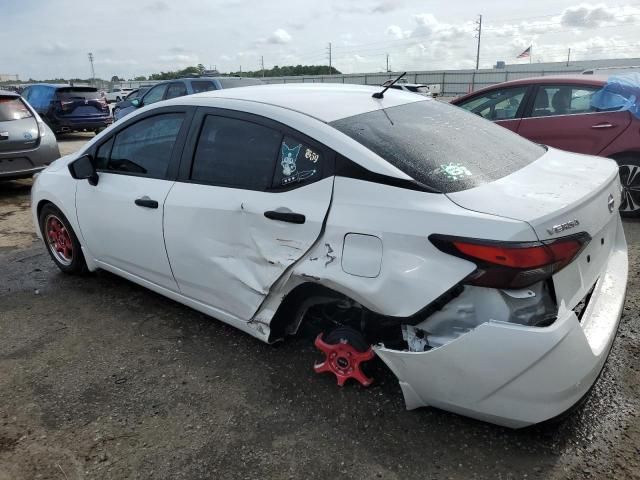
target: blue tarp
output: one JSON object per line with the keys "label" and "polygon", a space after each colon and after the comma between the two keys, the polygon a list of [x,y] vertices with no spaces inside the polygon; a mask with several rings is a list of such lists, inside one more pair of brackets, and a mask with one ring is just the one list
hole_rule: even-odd
{"label": "blue tarp", "polygon": [[598,111],[628,111],[640,120],[640,73],[625,73],[627,74],[612,75],[608,80],[604,87],[595,93],[591,99],[591,106]]}

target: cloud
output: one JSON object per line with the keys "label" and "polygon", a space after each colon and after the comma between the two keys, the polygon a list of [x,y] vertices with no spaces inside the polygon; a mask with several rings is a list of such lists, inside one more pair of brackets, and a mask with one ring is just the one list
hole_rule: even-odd
{"label": "cloud", "polygon": [[286,44],[290,42],[292,37],[286,30],[282,29],[276,29],[268,38],[267,36],[266,42],[272,44]]}
{"label": "cloud", "polygon": [[163,62],[169,63],[173,63],[193,65],[198,63],[198,56],[192,53],[190,54],[184,54],[164,55],[158,56],[158,59]]}
{"label": "cloud", "polygon": [[396,25],[390,25],[385,31],[385,35],[393,37],[397,39],[402,39],[407,38],[411,35],[411,31],[409,30],[402,30],[402,28]]}
{"label": "cloud", "polygon": [[387,13],[397,9],[401,7],[404,1],[401,0],[383,0],[373,7],[372,12],[375,13]]}
{"label": "cloud", "polygon": [[615,9],[608,7],[603,4],[595,5],[582,4],[582,5],[566,8],[560,17],[560,22],[563,26],[574,27],[582,27],[591,28],[606,25],[616,21]]}
{"label": "cloud", "polygon": [[170,6],[168,2],[164,0],[157,0],[148,4],[147,9],[144,10],[147,11],[147,10],[152,13],[162,13],[167,11],[170,10]]}
{"label": "cloud", "polygon": [[48,43],[36,48],[35,50],[37,54],[54,56],[59,55],[66,55],[76,51],[65,43],[57,42],[52,43]]}

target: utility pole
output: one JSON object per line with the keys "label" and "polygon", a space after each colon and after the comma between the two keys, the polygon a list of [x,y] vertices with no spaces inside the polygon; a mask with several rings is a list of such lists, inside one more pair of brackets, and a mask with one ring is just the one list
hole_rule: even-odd
{"label": "utility pole", "polygon": [[91,85],[94,85],[95,83],[95,77],[94,62],[94,58],[92,53],[88,53],[88,57],[90,62],[92,78]]}
{"label": "utility pole", "polygon": [[476,66],[476,70],[480,69],[479,68],[480,51],[481,41],[482,20],[482,16],[480,13],[478,21],[476,23],[477,26],[475,30],[476,30],[477,34],[477,45]]}
{"label": "utility pole", "polygon": [[328,44],[327,50],[328,54],[329,66],[329,74],[332,74],[332,45],[330,41]]}
{"label": "utility pole", "polygon": [[386,71],[387,73],[390,72],[389,65],[389,55],[387,52],[386,57]]}
{"label": "utility pole", "polygon": [[263,79],[265,75],[264,66],[264,58],[265,57],[261,56],[261,65],[262,75]]}
{"label": "utility pole", "polygon": [[240,64],[239,69],[239,76],[242,76],[242,68]]}
{"label": "utility pole", "polygon": [[570,61],[571,49],[572,48],[568,48],[568,53],[566,66],[569,66]]}

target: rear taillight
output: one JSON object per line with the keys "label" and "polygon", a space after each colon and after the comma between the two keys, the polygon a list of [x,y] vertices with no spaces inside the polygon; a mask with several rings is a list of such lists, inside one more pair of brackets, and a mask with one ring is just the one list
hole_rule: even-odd
{"label": "rear taillight", "polygon": [[542,242],[499,242],[438,235],[430,235],[430,240],[437,248],[446,253],[474,262],[478,268],[465,279],[465,283],[479,286],[506,289],[513,289],[524,288],[546,279],[559,271],[567,265],[583,250],[590,240],[590,236],[584,233]]}

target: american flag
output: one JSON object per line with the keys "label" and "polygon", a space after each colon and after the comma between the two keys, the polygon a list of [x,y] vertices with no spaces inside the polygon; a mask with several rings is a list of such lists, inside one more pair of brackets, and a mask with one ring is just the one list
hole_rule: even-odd
{"label": "american flag", "polygon": [[521,53],[521,54],[516,57],[518,58],[526,58],[530,57],[531,51],[532,46],[530,46],[525,50]]}

